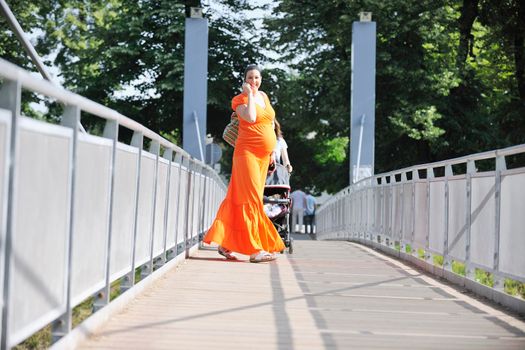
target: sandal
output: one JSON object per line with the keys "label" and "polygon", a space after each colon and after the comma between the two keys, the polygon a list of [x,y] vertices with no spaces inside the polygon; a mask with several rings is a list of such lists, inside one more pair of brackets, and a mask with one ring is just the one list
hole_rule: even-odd
{"label": "sandal", "polygon": [[237,260],[237,257],[232,254],[232,251],[231,251],[220,246],[218,248],[218,253],[223,256],[228,260]]}
{"label": "sandal", "polygon": [[267,262],[275,260],[277,258],[275,255],[262,250],[260,252],[255,255],[250,256],[250,262],[253,263]]}

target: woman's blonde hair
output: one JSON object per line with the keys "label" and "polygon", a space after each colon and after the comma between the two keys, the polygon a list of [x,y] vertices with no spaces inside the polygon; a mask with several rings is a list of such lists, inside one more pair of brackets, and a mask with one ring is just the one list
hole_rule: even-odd
{"label": "woman's blonde hair", "polygon": [[280,123],[279,123],[277,119],[275,117],[274,122],[274,130],[277,138],[282,138],[283,136]]}

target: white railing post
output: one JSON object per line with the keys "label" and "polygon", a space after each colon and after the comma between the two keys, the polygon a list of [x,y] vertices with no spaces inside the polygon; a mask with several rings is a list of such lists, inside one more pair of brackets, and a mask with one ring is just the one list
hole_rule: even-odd
{"label": "white railing post", "polygon": [[[195,178],[196,195],[195,193],[194,203],[196,199],[197,201],[197,206],[196,210],[197,222],[195,229],[194,227],[194,232],[197,236],[195,237],[200,237],[200,216],[201,200],[203,191],[202,182],[202,178],[201,174],[202,172],[202,168],[203,167],[198,164],[196,164]],[[193,213],[192,217],[192,221],[195,222],[195,213]],[[195,202],[194,205],[195,207]],[[193,245],[193,240],[192,243]]]}
{"label": "white railing post", "polygon": [[445,209],[444,228],[443,251],[443,268],[449,271],[452,271],[452,260],[449,254],[449,241],[448,237],[449,233],[449,224],[450,216],[449,207],[450,209],[449,179],[453,175],[452,166],[448,163],[445,167],[445,203],[444,201]]}
{"label": "white railing post", "polygon": [[[430,209],[431,207],[431,180],[434,179],[434,168],[430,167],[426,169],[427,197],[427,220],[425,238],[425,259],[429,264],[433,263],[432,256],[428,251],[430,247],[430,227],[431,217],[432,213]],[[418,252],[416,252],[416,256],[419,256]]]}
{"label": "white railing post", "polygon": [[189,250],[190,246],[189,235],[191,235],[190,222],[190,212],[192,204],[192,184],[193,184],[192,180],[193,162],[192,163],[188,157],[187,162],[187,170],[188,174],[187,185],[187,194],[185,206],[185,223],[183,233],[184,240],[185,258],[188,258],[190,253]]}
{"label": "white railing post", "polygon": [[501,205],[501,183],[502,171],[506,170],[506,163],[505,156],[497,156],[496,159],[495,186],[495,220],[494,243],[493,272],[494,270],[494,284],[493,288],[500,291],[504,291],[504,277],[499,273],[500,269],[500,249]]}
{"label": "white railing post", "polygon": [[470,279],[474,279],[475,274],[474,269],[471,265],[471,233],[472,217],[471,213],[472,205],[472,177],[476,172],[476,168],[475,161],[471,160],[467,162],[466,179],[466,232],[465,255],[465,267],[466,277]]}
{"label": "white railing post", "polygon": [[[201,167],[198,162],[194,162],[193,169],[193,188],[194,188],[192,196],[192,203],[191,222],[192,226],[191,231],[191,246],[193,247],[195,243],[195,239],[199,240],[198,239],[198,233],[199,235],[198,229],[199,221],[195,222],[195,217],[199,218],[198,217],[199,203],[195,201],[199,201],[201,191],[200,180],[200,174],[199,170]],[[195,207],[197,203],[197,209]]]}
{"label": "white railing post", "polygon": [[400,252],[406,253],[406,245],[407,243],[404,237],[405,225],[405,219],[404,221],[405,213],[405,185],[407,182],[406,172],[402,172],[401,175],[401,179],[400,204],[401,206],[400,229],[399,233],[400,237],[400,243],[399,241],[400,247]]}
{"label": "white railing post", "polygon": [[411,248],[410,255],[412,256],[416,256],[417,258],[417,252],[415,248],[415,244],[416,238],[415,236],[416,232],[416,223],[417,218],[415,214],[416,210],[416,185],[418,179],[419,181],[419,172],[417,169],[413,170],[412,171],[412,178],[413,186],[411,199],[412,213],[412,225],[411,240],[410,245],[411,243],[410,250]]}
{"label": "white railing post", "polygon": [[110,177],[109,202],[108,211],[109,209],[107,239],[105,261],[105,283],[103,288],[94,295],[93,310],[94,312],[104,307],[110,302],[111,284],[110,276],[111,274],[111,254],[112,244],[113,228],[112,224],[114,195],[115,177],[115,170],[118,139],[118,131],[119,127],[117,121],[106,121],[105,128],[104,127],[103,137],[112,140],[112,149]]}
{"label": "white railing post", "polygon": [[388,225],[387,232],[386,236],[388,237],[388,242],[387,247],[392,248],[394,245],[394,215],[395,217],[394,208],[394,185],[396,182],[396,178],[394,174],[390,174],[387,188],[387,200],[389,213],[387,214],[389,218],[388,221]]}
{"label": "white railing post", "polygon": [[148,276],[153,272],[154,254],[155,233],[156,215],[156,205],[158,193],[157,187],[158,187],[159,166],[160,150],[160,143],[154,140],[151,140],[149,152],[155,155],[155,161],[154,178],[152,192],[153,190],[152,203],[151,223],[150,230],[150,248],[149,261],[142,266],[141,273],[141,278],[143,279]]}
{"label": "white railing post", "polygon": [[172,165],[173,154],[173,150],[168,148],[163,152],[163,158],[168,160],[168,167],[166,183],[166,193],[164,213],[163,228],[163,252],[160,259],[157,264],[158,268],[159,267],[165,264],[167,260],[167,248],[168,226],[168,219],[171,215],[170,206],[170,197]]}
{"label": "white railing post", "polygon": [[12,241],[15,228],[15,222],[14,222],[16,203],[17,167],[16,160],[18,156],[19,148],[18,142],[19,120],[21,105],[21,85],[19,81],[7,80],[2,85],[0,92],[0,107],[11,111],[11,123],[9,153],[7,161],[8,172],[7,189],[7,201],[5,230],[2,234],[3,243],[1,248],[3,254],[2,259],[3,268],[2,303],[1,331],[0,349],[4,350],[10,347],[10,336],[9,323],[11,310],[10,309],[11,279],[11,271],[13,263],[13,252]]}
{"label": "white railing post", "polygon": [[135,285],[136,255],[136,245],[138,233],[138,210],[140,198],[140,183],[141,177],[142,157],[144,136],[142,132],[134,132],[130,144],[138,149],[137,156],[137,164],[135,190],[135,198],[133,218],[133,235],[131,251],[131,262],[130,260],[131,267],[128,273],[122,279],[120,288],[122,293]]}
{"label": "white railing post", "polygon": [[178,182],[176,199],[177,201],[176,210],[175,233],[174,231],[175,238],[174,245],[175,243],[174,249],[170,257],[173,258],[177,257],[181,250],[178,242],[179,234],[180,230],[179,229],[180,222],[181,200],[180,201],[181,195],[181,191],[183,183],[182,182],[182,172],[184,157],[181,153],[175,153],[175,163],[178,163]]}
{"label": "white railing post", "polygon": [[199,242],[201,242],[204,235],[205,225],[206,208],[208,203],[207,198],[208,187],[207,185],[208,181],[207,172],[206,168],[202,167],[201,170],[201,186],[202,194],[199,198],[199,236]]}
{"label": "white railing post", "polygon": [[69,194],[68,203],[69,201],[69,221],[67,249],[67,262],[65,266],[65,281],[64,285],[65,295],[65,310],[63,314],[52,323],[52,342],[55,342],[71,331],[72,325],[71,287],[72,279],[72,260],[73,250],[75,210],[75,192],[78,143],[78,125],[80,122],[80,109],[76,106],[65,106],[63,115],[61,125],[71,128],[73,131],[73,141],[72,152],[69,170],[70,181],[68,190]]}

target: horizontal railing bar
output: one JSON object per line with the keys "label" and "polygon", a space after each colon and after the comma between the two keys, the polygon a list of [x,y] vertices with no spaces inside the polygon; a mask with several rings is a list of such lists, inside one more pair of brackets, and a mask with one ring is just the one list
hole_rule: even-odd
{"label": "horizontal railing bar", "polygon": [[[501,156],[507,156],[516,154],[525,153],[525,144],[521,144],[506,148],[478,153],[476,154],[470,155],[432,163],[428,163],[412,166],[405,168],[372,176],[372,178],[390,177],[417,170],[423,170],[451,165],[455,165],[469,162],[470,161],[475,161],[500,157]],[[365,178],[356,183],[357,184],[371,178]]]}
{"label": "horizontal railing bar", "polygon": [[[63,277],[59,282],[43,280],[19,292],[12,276],[20,276],[18,267],[12,264],[17,248],[7,244],[2,258],[4,285],[1,344],[2,349],[15,345],[51,322],[53,342],[71,332],[72,309],[89,295],[94,295],[93,312],[110,302],[110,285],[117,279],[121,279],[121,292],[136,287],[135,271],[146,266],[148,275],[157,267],[172,260],[177,263],[187,258],[196,248],[211,223],[211,215],[203,215],[216,211],[227,189],[226,183],[213,168],[151,130],[112,109],[57,86],[0,58],[0,84],[2,88],[2,108],[7,108],[9,113],[1,118],[8,139],[3,143],[5,158],[2,162],[11,167],[9,173],[5,170],[3,186],[10,190],[19,188],[14,179],[31,180],[29,169],[18,165],[20,159],[28,159],[26,153],[41,145],[56,133],[63,134],[61,150],[45,146],[39,154],[46,163],[40,163],[37,169],[60,179],[48,185],[59,191],[56,210],[44,211],[46,218],[62,223],[61,228],[51,230],[61,239],[67,236],[66,244],[48,248],[42,258],[57,252],[60,263],[42,264],[42,270],[63,272]],[[60,126],[50,123],[20,116],[20,93],[22,89],[40,94],[65,106]],[[81,110],[91,114],[105,121],[103,136],[79,134],[78,124]],[[37,299],[31,300],[32,311],[20,314],[20,324],[13,323],[11,314],[16,314],[21,304],[10,293],[31,296],[35,293],[56,300],[53,305],[44,305]],[[28,227],[17,228],[6,224],[5,242],[10,242],[13,235],[32,240],[37,232],[32,228],[39,224],[33,220]],[[38,201],[45,203],[51,191],[39,191],[48,186],[37,181],[31,184],[31,198],[24,197],[19,207]],[[13,201],[22,198],[11,190],[2,199],[8,224],[16,222],[18,215]],[[131,129],[134,135],[131,143],[118,142],[118,125]],[[21,129],[38,136],[21,140],[20,152],[17,142],[7,142],[10,138],[15,141]],[[41,273],[40,266],[44,261],[37,258],[27,268],[28,273]],[[100,172],[85,174],[84,166],[93,163],[101,165]],[[61,284],[62,290],[47,293],[47,286],[55,282]],[[84,271],[76,268],[92,260],[95,267]],[[46,164],[59,158],[62,166],[45,168]],[[90,255],[74,254],[74,249],[87,249]],[[120,246],[127,252],[124,256],[111,248]],[[151,141],[150,149],[144,149],[144,137]],[[143,243],[150,244],[147,251],[136,249]],[[93,226],[86,218],[92,219],[101,225]],[[96,201],[99,205],[95,211],[90,205]],[[126,156],[116,155],[121,149]],[[125,209],[119,205],[126,201]],[[96,186],[97,191],[89,191]]]}
{"label": "horizontal railing bar", "polygon": [[[319,210],[321,211],[329,204],[341,197],[365,187],[365,183],[379,178],[388,177],[392,178],[397,175],[414,171],[459,164],[468,162],[500,157],[523,153],[525,153],[525,144],[521,144],[501,149],[488,151],[437,162],[417,165],[389,172],[378,174],[361,180],[353,184],[342,189],[328,200],[325,203]],[[410,179],[402,183],[407,183],[414,182],[414,179]],[[394,183],[390,182],[391,183],[383,183],[379,186],[389,185]],[[418,179],[421,181],[426,181],[426,179]],[[401,182],[394,182],[400,184]]]}
{"label": "horizontal railing bar", "polygon": [[[27,89],[55,99],[67,105],[73,105],[78,106],[81,110],[102,118],[108,120],[114,120],[120,125],[137,132],[141,132],[146,137],[157,142],[161,145],[185,156],[191,157],[186,151],[170,142],[146,127],[112,109],[74,93],[69,91],[50,82],[36,77],[23,69],[5,60],[0,58],[0,77],[10,80],[19,81],[22,86]],[[199,160],[198,164],[205,164]]]}
{"label": "horizontal railing bar", "polygon": [[[506,278],[523,283],[525,277],[519,265],[522,261],[519,248],[515,242],[519,242],[522,217],[519,206],[514,205],[523,196],[519,183],[525,174],[525,168],[518,164],[507,171],[505,157],[516,154],[525,154],[525,144],[428,164],[424,164],[369,177],[343,189],[323,204],[317,211],[316,240],[335,239],[356,241],[413,263],[429,272],[521,313],[525,310],[525,304],[522,299],[511,296],[505,289]],[[482,287],[476,277],[475,268],[492,274],[493,284]],[[478,172],[475,168],[475,161],[490,158],[494,161],[494,170]],[[452,172],[451,165],[465,163],[467,172]],[[417,173],[409,179],[408,171],[427,170],[428,174],[420,179]],[[434,176],[432,168],[445,166],[444,176]],[[453,267],[453,262],[462,263],[466,269],[464,274]],[[508,174],[512,178],[502,186],[502,179]],[[480,184],[474,185],[477,177],[485,178]],[[436,256],[442,257],[443,264],[436,264]],[[432,186],[434,182],[441,185],[437,188]],[[406,193],[403,185],[408,185]],[[410,244],[411,250],[405,250]],[[370,189],[374,196],[369,196]]]}

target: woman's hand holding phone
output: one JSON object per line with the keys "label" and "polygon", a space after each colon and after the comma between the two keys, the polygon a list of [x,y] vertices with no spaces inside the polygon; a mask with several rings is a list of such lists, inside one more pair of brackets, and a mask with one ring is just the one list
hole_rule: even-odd
{"label": "woman's hand holding phone", "polygon": [[242,87],[243,91],[244,94],[248,95],[248,96],[253,94],[253,91],[251,85],[247,83],[243,83]]}

